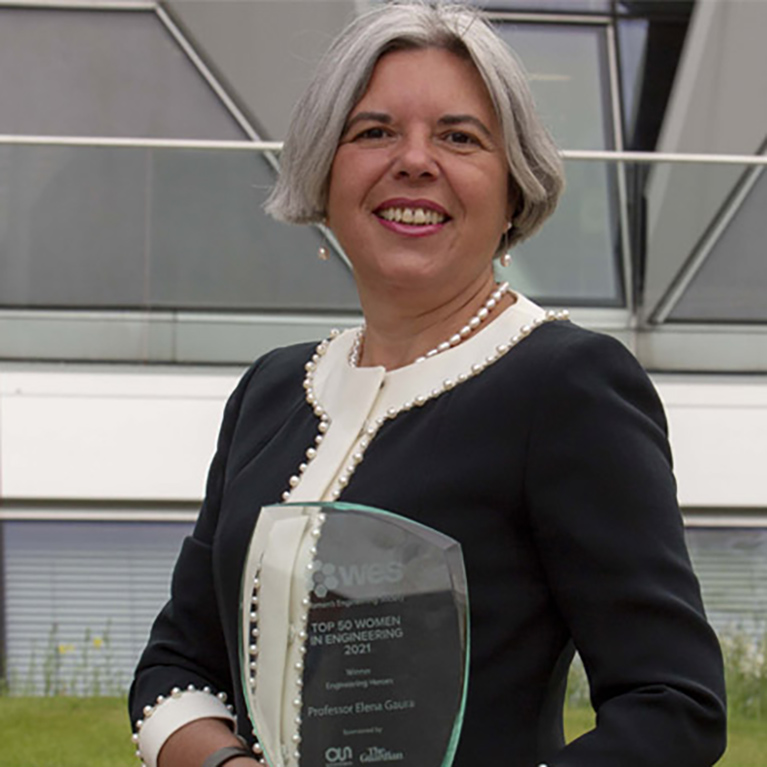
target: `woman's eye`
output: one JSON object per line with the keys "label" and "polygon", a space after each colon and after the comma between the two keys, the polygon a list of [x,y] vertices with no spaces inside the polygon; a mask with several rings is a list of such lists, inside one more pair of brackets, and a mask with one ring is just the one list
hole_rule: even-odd
{"label": "woman's eye", "polygon": [[355,140],[365,140],[363,139],[374,140],[384,138],[387,134],[385,129],[381,127],[372,127],[362,131],[355,136]]}
{"label": "woman's eye", "polygon": [[445,137],[450,143],[469,146],[470,145],[478,145],[479,141],[472,135],[462,131],[450,131]]}

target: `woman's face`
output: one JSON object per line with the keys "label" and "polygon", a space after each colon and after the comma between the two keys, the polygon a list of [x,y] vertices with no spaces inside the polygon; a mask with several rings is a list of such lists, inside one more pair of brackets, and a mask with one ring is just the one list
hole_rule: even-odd
{"label": "woman's face", "polygon": [[433,48],[392,52],[378,60],[368,88],[350,114],[332,164],[328,198],[328,222],[352,262],[360,290],[427,290],[458,293],[490,275],[492,257],[509,220],[508,172],[500,126],[483,81],[471,63],[447,51]]}

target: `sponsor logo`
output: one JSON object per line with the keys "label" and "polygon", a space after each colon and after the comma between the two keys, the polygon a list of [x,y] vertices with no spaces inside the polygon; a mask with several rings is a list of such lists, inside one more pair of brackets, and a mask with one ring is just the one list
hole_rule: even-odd
{"label": "sponsor logo", "polygon": [[404,566],[402,562],[396,561],[359,563],[344,565],[337,565],[333,563],[324,563],[316,559],[312,564],[309,587],[312,592],[319,598],[325,598],[329,592],[341,586],[347,587],[398,583],[404,578]]}
{"label": "sponsor logo", "polygon": [[360,762],[365,763],[391,762],[404,760],[404,753],[400,751],[391,751],[385,748],[374,746],[370,746],[366,752],[360,755]]}
{"label": "sponsor logo", "polygon": [[337,767],[342,767],[342,765],[351,765],[353,762],[353,752],[351,746],[330,746],[325,750],[324,755],[326,763],[335,765]]}

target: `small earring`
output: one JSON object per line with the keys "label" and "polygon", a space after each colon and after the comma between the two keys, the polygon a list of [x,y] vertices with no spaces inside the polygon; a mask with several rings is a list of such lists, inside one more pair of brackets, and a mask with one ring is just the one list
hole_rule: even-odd
{"label": "small earring", "polygon": [[318,257],[321,261],[325,261],[329,260],[330,253],[329,251],[327,237],[325,229],[327,225],[327,219],[323,219],[321,227],[322,237],[323,239],[321,244],[318,249]]}
{"label": "small earring", "polygon": [[500,256],[499,262],[502,267],[508,267],[511,263],[511,256],[509,252],[509,244],[508,242],[509,232],[513,229],[514,225],[513,220],[510,220],[507,226],[505,234],[504,232],[505,252]]}

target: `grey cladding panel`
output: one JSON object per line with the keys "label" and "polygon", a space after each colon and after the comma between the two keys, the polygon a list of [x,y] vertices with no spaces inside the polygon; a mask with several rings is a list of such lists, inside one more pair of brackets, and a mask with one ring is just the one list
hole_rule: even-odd
{"label": "grey cladding panel", "polygon": [[39,8],[0,8],[0,133],[39,135],[124,136],[130,137],[241,140],[247,137],[164,27],[157,15],[150,11],[100,11]]}
{"label": "grey cladding panel", "polygon": [[98,148],[42,147],[0,146],[0,272],[0,304],[7,306],[55,306],[80,307],[138,306],[144,303],[145,286],[144,263],[144,198],[146,183],[146,151],[138,149],[117,150]]}

